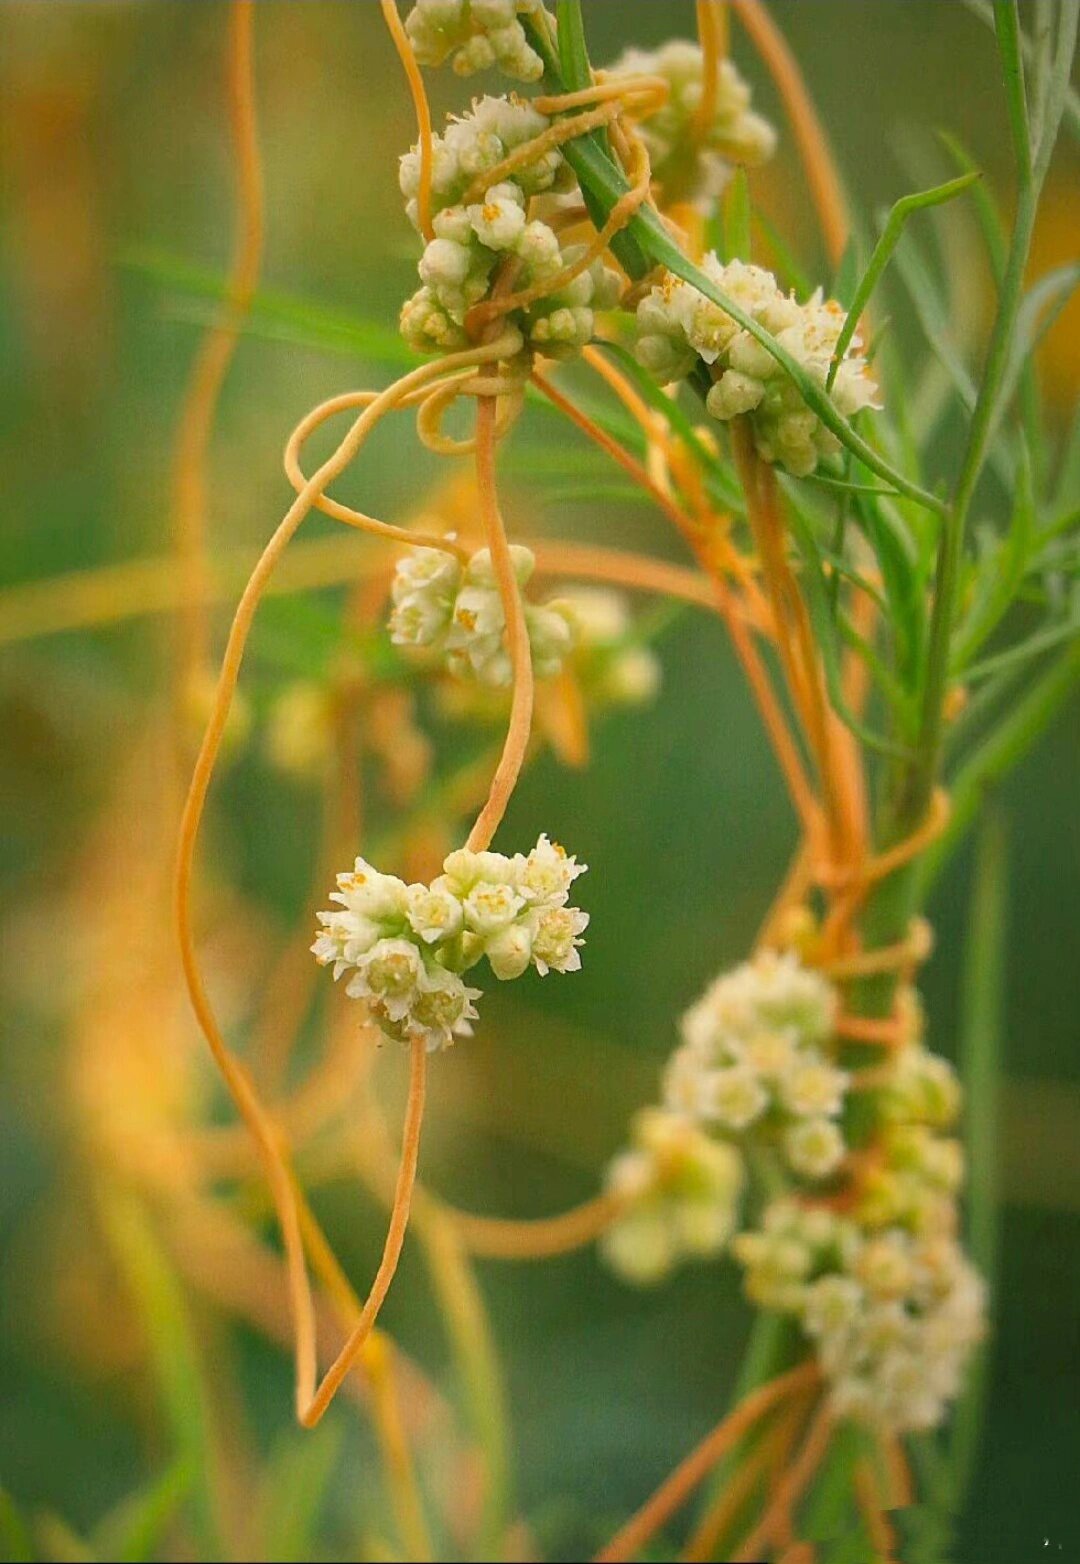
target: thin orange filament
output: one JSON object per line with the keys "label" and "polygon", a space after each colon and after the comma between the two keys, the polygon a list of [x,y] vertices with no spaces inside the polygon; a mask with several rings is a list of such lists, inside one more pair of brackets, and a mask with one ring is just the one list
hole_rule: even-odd
{"label": "thin orange filament", "polygon": [[723,1457],[754,1424],[774,1407],[817,1381],[821,1372],[814,1362],[806,1362],[771,1380],[746,1396],[677,1467],[647,1502],[595,1557],[594,1564],[623,1564],[634,1557],[682,1506]]}
{"label": "thin orange filament", "polygon": [[174,509],[179,572],[185,583],[179,641],[178,694],[181,702],[209,660],[206,551],[208,455],[218,401],[239,337],[240,330],[257,287],[263,246],[263,185],[256,115],[253,52],[254,0],[233,0],[229,12],[227,94],[237,176],[237,226],[222,318],[206,332],[193,365],[178,427],[174,465]]}
{"label": "thin orange filament", "polygon": [[395,0],[381,0],[382,13],[403,67],[412,98],[417,121],[420,162],[419,186],[417,196],[417,218],[419,230],[427,243],[434,237],[431,211],[432,199],[433,147],[432,117],[423,79],[411,42],[398,14]]}

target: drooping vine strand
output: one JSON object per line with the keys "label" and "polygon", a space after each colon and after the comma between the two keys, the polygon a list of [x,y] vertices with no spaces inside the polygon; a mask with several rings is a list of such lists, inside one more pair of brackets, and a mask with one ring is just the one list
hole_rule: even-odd
{"label": "drooping vine strand", "polygon": [[820,1374],[814,1363],[803,1363],[749,1394],[684,1460],[650,1499],[595,1557],[594,1564],[624,1564],[643,1548],[689,1498],[693,1492],[748,1430],[772,1408],[814,1384]]}
{"label": "drooping vine strand", "polygon": [[[498,360],[507,351],[507,340],[502,339],[412,371],[367,404],[335,451],[305,484],[260,558],[239,603],[224,656],[216,695],[183,812],[177,857],[175,907],[185,981],[196,1016],[231,1095],[259,1147],[284,1237],[296,1334],[297,1413],[302,1423],[311,1418],[316,1393],[314,1317],[292,1182],[276,1134],[244,1068],[227,1047],[202,980],[191,919],[191,890],[198,831],[249,632],[262,592],[274,566],[319,495],[349,464],[379,420],[417,389],[439,380],[445,373]],[[349,1346],[349,1364],[356,1359],[377,1315],[377,1307],[364,1317]],[[401,1247],[397,1221],[392,1219],[383,1256],[391,1271]],[[422,1066],[418,1066],[413,1094],[422,1105]],[[403,1182],[401,1197],[406,1210],[412,1181]],[[319,1401],[316,1414],[321,1417],[327,1402]]]}
{"label": "drooping vine strand", "polygon": [[493,565],[506,625],[506,636],[512,667],[512,704],[503,749],[487,798],[469,834],[466,845],[471,852],[482,852],[489,846],[502,819],[521,772],[529,740],[533,710],[534,684],[531,643],[526,626],[521,595],[499,506],[495,480],[495,429],[496,403],[494,395],[481,395],[477,404],[476,470],[483,528]]}
{"label": "drooping vine strand", "polygon": [[227,93],[236,161],[237,219],[233,258],[228,278],[223,317],[205,333],[191,372],[177,431],[174,461],[173,496],[179,575],[183,582],[177,670],[177,703],[180,711],[196,693],[200,679],[209,669],[206,544],[209,446],[219,397],[247,314],[258,285],[263,245],[263,186],[254,90],[254,0],[232,0],[229,10]]}

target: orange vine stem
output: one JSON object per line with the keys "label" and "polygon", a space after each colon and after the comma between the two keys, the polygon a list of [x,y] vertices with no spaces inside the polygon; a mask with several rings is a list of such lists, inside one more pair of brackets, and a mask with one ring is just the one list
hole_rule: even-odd
{"label": "orange vine stem", "polygon": [[633,1517],[595,1557],[594,1564],[622,1564],[631,1559],[686,1501],[694,1490],[735,1443],[772,1407],[815,1383],[821,1373],[815,1362],[806,1362],[775,1378],[750,1393],[683,1461]]}
{"label": "orange vine stem", "polygon": [[469,849],[480,852],[488,847],[502,819],[524,763],[531,730],[534,690],[531,645],[520,591],[499,506],[495,478],[495,438],[496,398],[480,397],[477,410],[476,467],[482,519],[505,618],[507,640],[513,671],[513,688],[510,717],[503,748],[487,798],[466,841]]}
{"label": "orange vine stem", "polygon": [[381,0],[382,13],[405,73],[416,114],[420,155],[420,170],[417,206],[418,226],[423,237],[427,243],[434,237],[431,212],[433,157],[432,117],[423,79],[411,42],[402,23],[394,0]]}
{"label": "orange vine stem", "polygon": [[782,33],[761,0],[730,0],[733,6],[774,81],[786,108],[806,174],[807,182],[821,227],[829,260],[834,268],[839,264],[848,241],[850,222],[841,183],[825,132],[795,57]]}
{"label": "orange vine stem", "polygon": [[205,333],[193,364],[178,427],[173,478],[175,529],[180,574],[184,581],[178,657],[178,691],[182,699],[194,677],[207,665],[209,654],[206,577],[207,461],[212,429],[220,393],[258,282],[263,244],[263,185],[256,116],[253,55],[254,0],[233,0],[229,13],[227,91],[238,186],[236,235],[222,318]]}

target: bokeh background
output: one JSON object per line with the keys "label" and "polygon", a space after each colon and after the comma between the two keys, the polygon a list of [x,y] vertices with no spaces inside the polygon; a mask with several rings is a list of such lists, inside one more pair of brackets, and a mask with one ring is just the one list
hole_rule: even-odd
{"label": "bokeh background", "polygon": [[[212,1091],[166,958],[149,984],[140,917],[150,814],[170,788],[146,739],[165,707],[169,626],[160,614],[39,637],[3,617],[14,587],[166,553],[171,437],[197,335],[215,307],[184,274],[224,271],[231,229],[231,167],[223,96],[224,0],[0,3],[0,114],[4,150],[0,325],[0,807],[4,912],[0,1141],[0,1482],[29,1514],[52,1513],[81,1534],[162,1467],[168,1448],[145,1335],[88,1200],[100,1103],[134,1127],[185,1094]],[[579,977],[488,994],[479,1037],[435,1063],[423,1167],[429,1183],[463,1205],[495,1213],[540,1215],[590,1194],[633,1109],[651,1098],[676,1017],[712,974],[744,954],[793,844],[792,820],[718,625],[683,614],[662,634],[663,696],[653,708],[607,719],[585,774],[543,757],[512,802],[507,841],[551,831],[588,861],[589,949]],[[983,1448],[953,1556],[968,1562],[1076,1555],[1080,1541],[1074,1477],[1080,1453],[1080,1146],[1077,728],[1074,709],[1000,792],[1010,851],[1007,1038],[999,1144],[1003,1242]],[[519,1501],[549,1557],[573,1557],[644,1496],[719,1415],[736,1371],[748,1321],[731,1270],[701,1266],[646,1294],[619,1285],[590,1252],[535,1267],[480,1266],[510,1384]],[[258,90],[269,203],[265,285],[338,313],[393,322],[416,260],[396,189],[396,157],[412,138],[411,110],[375,5],[364,0],[261,0],[257,8]],[[870,214],[915,183],[929,131],[943,123],[960,133],[1007,201],[1010,175],[992,37],[949,0],[786,2],[773,8],[804,63],[856,201]],[[253,739],[217,788],[203,862],[227,905],[216,927],[240,1015],[306,903],[318,830],[317,795],[274,775]],[[343,339],[334,350],[267,323],[242,339],[214,436],[213,543],[253,555],[288,503],[279,455],[288,430],[317,399],[386,376]],[[190,1289],[196,1375],[209,1376],[235,1448],[238,1494],[294,1459],[288,1358]],[[507,512],[530,526],[676,554],[657,516],[609,502],[537,504],[528,465],[549,461],[551,421],[540,416],[518,431]],[[324,1458],[336,1474],[314,1529],[327,1556],[357,1556],[371,1463],[370,1437],[344,1409]],[[925,977],[934,1046],[952,1055],[971,863],[954,861],[932,907],[939,945]],[[435,473],[402,421],[377,441],[346,490],[389,518],[412,512]],[[418,1258],[408,1252],[385,1322],[437,1381],[447,1374],[445,1343]],[[646,44],[693,26],[690,5],[592,3],[585,8],[596,60],[611,56],[627,32]],[[329,1184],[316,1204],[361,1286],[377,1255],[383,1216],[352,1184]],[[1076,255],[1080,166],[1071,148],[1057,162],[1035,248],[1037,271]],[[819,258],[789,137],[754,192],[812,266]],[[256,714],[285,676],[296,621],[276,602],[253,644],[247,689]],[[1054,416],[1067,419],[1076,395],[1080,318],[1072,307],[1043,366]],[[127,1057],[127,1027],[173,1040],[159,1075]],[[775,99],[740,37],[735,50],[768,110]],[[52,1558],[76,1545],[56,1522]],[[985,310],[976,270],[969,307]],[[437,108],[458,85],[435,82]],[[333,609],[340,591],[309,597]]]}

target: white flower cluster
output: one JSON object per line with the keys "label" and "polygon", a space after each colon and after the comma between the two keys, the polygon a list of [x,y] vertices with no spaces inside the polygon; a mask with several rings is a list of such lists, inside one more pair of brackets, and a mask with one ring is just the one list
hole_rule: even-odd
{"label": "white flower cluster", "polygon": [[702,99],[703,57],[700,45],[686,40],[672,40],[652,52],[628,48],[606,73],[611,77],[646,75],[663,77],[669,84],[669,97],[660,109],[641,123],[640,133],[648,152],[654,178],[661,187],[666,205],[679,201],[710,203],[723,192],[733,165],[757,166],[771,156],[776,147],[776,131],[764,118],[751,110],[751,89],[730,59],[723,60],[719,68],[714,112],[707,126],[697,120]]}
{"label": "white flower cluster", "polygon": [[683,1256],[706,1257],[720,1252],[734,1231],[744,1180],[742,1160],[731,1147],[713,1140],[685,1118],[654,1107],[639,1112],[632,1125],[632,1148],[614,1158],[608,1169],[607,1190],[627,1204],[600,1241],[606,1261],[626,1280],[642,1284],[660,1281]]}
{"label": "white flower cluster", "polygon": [[516,80],[535,82],[543,75],[543,61],[530,45],[518,14],[535,14],[543,11],[541,0],[417,0],[404,23],[419,63],[439,67],[451,56],[454,72],[465,77],[494,66]]}
{"label": "white flower cluster", "polygon": [[760,1231],[738,1235],[732,1242],[733,1252],[746,1269],[745,1285],[749,1297],[759,1305],[795,1315],[813,1341],[837,1411],[900,1433],[937,1426],[959,1391],[966,1360],[985,1332],[985,1292],[982,1282],[953,1237],[943,1234],[921,1237],[897,1227],[868,1233],[847,1217],[782,1199],[767,1208]]}
{"label": "white flower cluster", "polygon": [[752,1131],[778,1140],[790,1169],[802,1178],[818,1180],[835,1172],[846,1151],[839,1122],[850,1078],[831,1061],[828,1050],[836,1008],[835,992],[823,978],[801,965],[794,954],[765,951],[715,981],[681,1021],[682,1044],[672,1056],[664,1076],[665,1105],[732,1136]]}
{"label": "white flower cluster", "polygon": [[581,964],[579,949],[589,916],[568,903],[571,883],[587,869],[543,834],[528,855],[456,850],[444,860],[443,873],[429,885],[406,883],[357,858],[353,871],[338,875],[333,910],[318,913],[321,928],[311,949],[321,965],[332,966],[335,980],[351,969],[347,992],[366,1001],[372,1017],[386,1035],[403,1041],[422,1036],[430,1050],[448,1047],[457,1036],[469,1035],[480,991],[465,985],[462,975],[486,956],[497,979],[518,978],[531,963],[539,973],[577,971]]}
{"label": "white flower cluster", "polygon": [[[464,567],[455,556],[428,547],[414,548],[398,562],[392,586],[391,640],[397,645],[426,648],[443,657],[451,673],[475,679],[489,687],[506,688],[512,680],[512,664],[504,642],[505,616],[488,549],[479,550]],[[556,598],[545,604],[524,603],[535,676],[545,678],[557,674],[574,645],[575,625],[568,606]],[[535,557],[527,547],[512,544],[511,555],[518,584],[524,588],[535,566]]]}
{"label": "white flower cluster", "polygon": [[[520,147],[540,136],[551,121],[521,98],[486,95],[474,101],[467,114],[450,119],[443,134],[433,137],[432,156],[432,207],[434,212],[460,205],[468,188]],[[513,182],[524,196],[538,195],[566,183],[571,176],[559,148],[548,148],[515,171]],[[410,220],[417,226],[421,163],[418,146],[400,158],[399,182]]]}
{"label": "white flower cluster", "polygon": [[[419,351],[453,350],[467,346],[465,321],[468,310],[487,296],[497,266],[508,259],[514,264],[513,287],[516,292],[551,280],[583,254],[583,245],[562,246],[554,229],[540,219],[528,217],[529,198],[554,187],[567,168],[558,149],[550,149],[515,171],[513,177],[490,185],[478,201],[464,202],[468,187],[511,152],[541,133],[549,122],[527,104],[518,100],[484,97],[463,118],[451,122],[444,136],[435,138],[433,157],[434,236],[426,246],[418,266],[422,286],[403,306],[400,325],[408,344]],[[622,287],[617,274],[597,260],[570,282],[507,317],[529,344],[553,359],[571,356],[592,340],[595,311],[615,305]],[[410,217],[416,223],[420,170],[419,153],[414,149],[401,160],[400,181]]]}
{"label": "white flower cluster", "polygon": [[[758,455],[800,477],[814,472],[820,458],[837,453],[840,443],[805,403],[793,383],[763,346],[727,313],[690,284],[669,275],[642,299],[637,309],[637,355],[640,363],[664,383],[686,376],[700,357],[710,368],[714,383],[706,399],[707,412],[723,423],[740,416],[749,416]],[[774,337],[811,379],[824,389],[845,313],[841,305],[817,292],[803,305],[781,289],[771,273],[736,259],[722,265],[712,252],[703,259],[702,269],[713,283]],[[866,407],[878,407],[877,390],[855,335],[841,361],[829,395],[840,414],[849,417]]]}

